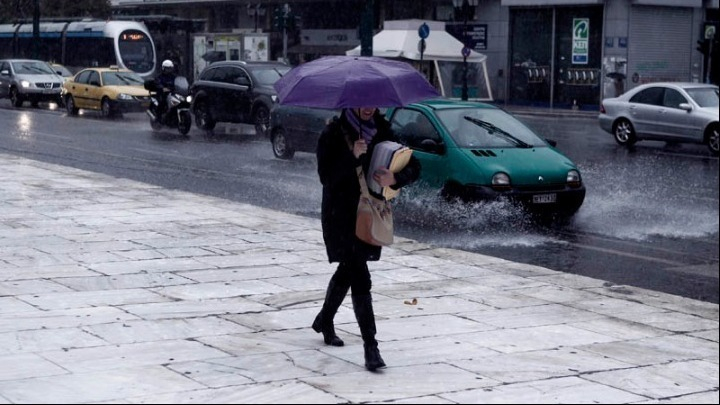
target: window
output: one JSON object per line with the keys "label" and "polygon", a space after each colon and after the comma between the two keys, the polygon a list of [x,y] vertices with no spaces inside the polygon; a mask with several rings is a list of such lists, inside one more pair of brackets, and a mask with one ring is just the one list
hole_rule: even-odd
{"label": "window", "polygon": [[84,84],[88,84],[91,71],[87,70],[86,71],[82,71],[77,77],[76,82]]}
{"label": "window", "polygon": [[237,68],[230,68],[227,76],[226,81],[231,84],[242,85],[249,85],[250,82],[247,73],[241,69]]}
{"label": "window", "polygon": [[631,97],[629,101],[632,103],[648,104],[653,105],[662,105],[663,91],[664,89],[661,87],[652,87],[643,90]]}
{"label": "window", "polygon": [[441,138],[427,117],[419,111],[408,109],[399,109],[394,115],[392,119],[392,128],[396,135],[401,141],[401,142],[414,149],[423,149],[421,146],[422,141],[430,139],[438,143],[441,143]]}
{"label": "window", "polygon": [[685,98],[681,93],[674,89],[666,88],[664,94],[663,105],[667,107],[674,108],[679,108],[680,103],[686,103],[688,102]]}
{"label": "window", "polygon": [[100,78],[99,74],[95,71],[90,71],[90,74],[88,80],[88,84],[91,85],[96,86],[100,86]]}

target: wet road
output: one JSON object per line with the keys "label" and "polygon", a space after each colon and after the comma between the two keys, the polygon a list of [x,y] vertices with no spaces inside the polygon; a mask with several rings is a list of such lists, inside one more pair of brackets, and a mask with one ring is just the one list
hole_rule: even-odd
{"label": "wet road", "polygon": [[[657,142],[640,142],[632,152],[617,146],[609,135],[599,130],[594,120],[519,115],[521,119],[544,136],[558,141],[558,148],[575,161],[581,169],[588,190],[584,205],[570,223],[556,226],[540,226],[533,223],[516,208],[498,203],[459,205],[448,204],[434,195],[407,188],[402,194],[396,212],[398,234],[437,245],[463,249],[605,280],[612,284],[626,284],[718,303],[718,158],[711,157],[702,145],[667,145]],[[291,162],[273,158],[269,141],[251,134],[233,134],[221,140],[208,140],[194,127],[188,141],[169,130],[153,136],[143,114],[130,114],[120,119],[104,120],[91,113],[81,117],[67,117],[63,111],[27,108],[13,109],[6,100],[0,100],[0,152],[61,164],[315,217],[319,216],[320,191],[313,155],[300,153]]]}

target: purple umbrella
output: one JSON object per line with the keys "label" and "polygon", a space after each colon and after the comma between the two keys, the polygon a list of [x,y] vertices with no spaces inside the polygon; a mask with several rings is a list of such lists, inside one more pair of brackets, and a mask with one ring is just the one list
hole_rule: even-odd
{"label": "purple umbrella", "polygon": [[418,101],[441,96],[423,75],[408,63],[376,57],[338,56],[327,56],[322,58],[297,66],[275,83],[274,87],[278,94],[280,104],[331,109],[370,107],[387,107],[402,106]]}

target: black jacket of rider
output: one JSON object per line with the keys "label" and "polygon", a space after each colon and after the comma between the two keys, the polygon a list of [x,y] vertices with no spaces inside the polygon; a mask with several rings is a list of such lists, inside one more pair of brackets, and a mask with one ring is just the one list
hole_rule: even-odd
{"label": "black jacket of rider", "polygon": [[162,91],[163,88],[167,88],[171,91],[174,90],[175,82],[176,75],[172,73],[167,73],[163,72],[156,77],[155,80],[159,91]]}

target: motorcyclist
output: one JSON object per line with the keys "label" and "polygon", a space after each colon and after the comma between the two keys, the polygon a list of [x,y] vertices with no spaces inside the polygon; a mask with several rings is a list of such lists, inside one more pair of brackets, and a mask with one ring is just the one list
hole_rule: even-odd
{"label": "motorcyclist", "polygon": [[161,116],[167,111],[167,96],[170,92],[174,91],[176,75],[174,71],[174,63],[168,59],[162,62],[161,68],[161,72],[155,79],[156,87],[158,90],[159,103],[158,108],[157,121],[161,120]]}

